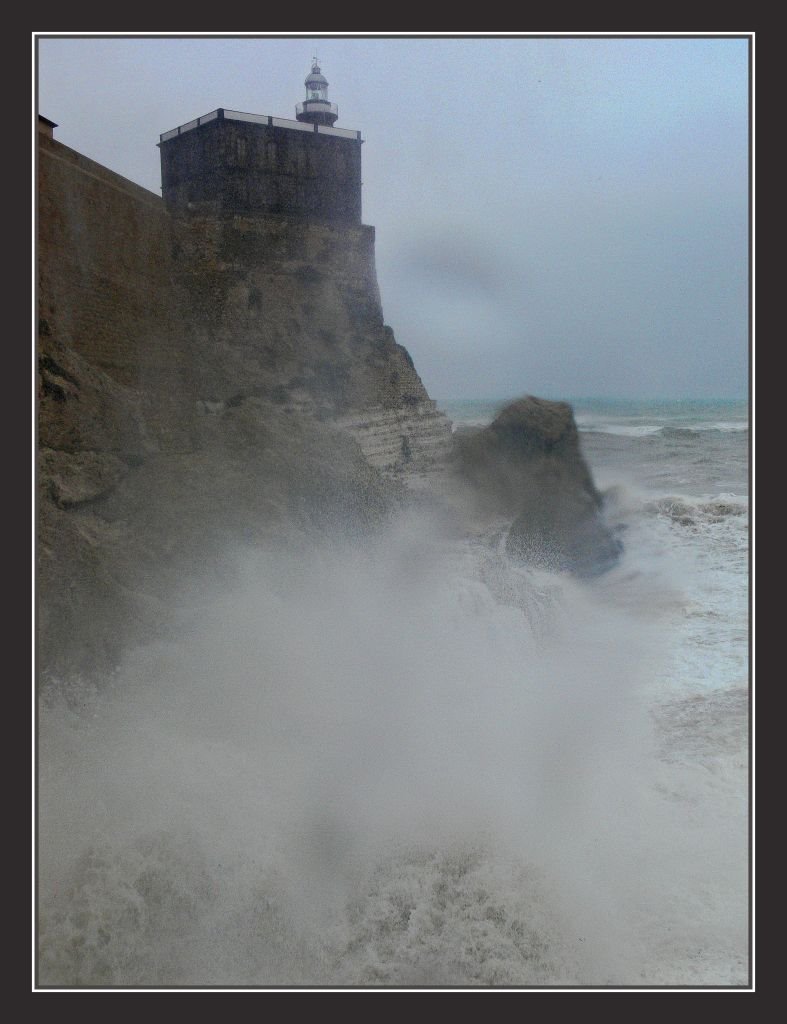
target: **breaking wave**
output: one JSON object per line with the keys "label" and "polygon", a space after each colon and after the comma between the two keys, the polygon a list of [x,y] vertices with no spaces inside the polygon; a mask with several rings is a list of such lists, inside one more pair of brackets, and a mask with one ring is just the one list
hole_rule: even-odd
{"label": "breaking wave", "polygon": [[507,986],[745,984],[746,974],[745,732],[738,702],[727,704],[725,740],[686,755],[695,695],[669,683],[681,663],[673,631],[674,601],[656,599],[681,587],[675,580],[656,581],[630,552],[618,568],[594,584],[511,565],[497,540],[458,541],[435,523],[407,516],[379,541],[303,551],[242,552],[236,587],[191,596],[172,641],[135,649],[101,687],[60,681],[43,695],[40,716],[40,983],[46,986]]}

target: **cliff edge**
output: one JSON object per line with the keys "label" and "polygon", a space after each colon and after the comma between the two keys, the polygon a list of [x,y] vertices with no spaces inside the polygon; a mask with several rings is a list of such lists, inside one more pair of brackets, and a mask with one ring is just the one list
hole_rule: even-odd
{"label": "cliff edge", "polygon": [[108,673],[127,644],[167,635],[178,597],[230,579],[243,549],[273,540],[295,547],[319,536],[356,535],[376,529],[407,500],[408,484],[457,475],[481,502],[516,519],[508,543],[513,556],[533,557],[535,539],[558,567],[588,575],[604,564],[582,553],[591,549],[614,553],[599,517],[599,499],[578,449],[570,409],[530,399],[504,412],[489,429],[472,436],[452,435],[450,423],[430,398],[409,355],[384,322],[374,262],[374,229],[368,226],[320,224],[279,216],[170,214],[160,198],[44,135],[39,137],[38,297],[38,663],[43,676]]}
{"label": "cliff edge", "polygon": [[274,217],[172,217],[158,197],[50,138],[39,136],[38,299],[38,556],[39,664],[43,674],[110,670],[124,644],[166,632],[175,594],[232,576],[232,552],[273,537],[295,545],[308,536],[373,529],[401,499],[400,476],[409,464],[424,466],[450,447],[450,423],[433,405],[407,353],[384,323],[374,264],[374,229],[366,226],[334,226]]}

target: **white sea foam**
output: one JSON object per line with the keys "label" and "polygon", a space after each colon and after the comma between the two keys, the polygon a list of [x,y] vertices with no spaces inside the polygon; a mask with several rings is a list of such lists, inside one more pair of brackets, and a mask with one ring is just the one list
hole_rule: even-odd
{"label": "white sea foam", "polygon": [[[438,523],[407,517],[377,542],[305,552],[245,552],[242,578],[233,590],[194,595],[173,640],[132,651],[103,691],[46,699],[41,711],[41,981],[46,984],[653,985],[746,983],[745,708],[731,696],[746,689],[686,685],[679,676],[686,638],[675,626],[692,584],[689,569],[659,559],[658,548],[675,523],[640,509],[622,565],[592,585],[510,565],[499,546],[449,540]],[[711,690],[721,695],[715,704],[695,702]]]}
{"label": "white sea foam", "polygon": [[579,432],[596,433],[604,433],[626,437],[644,437],[659,434],[678,434],[682,432],[697,433],[714,431],[725,432],[743,432],[748,431],[748,424],[736,422],[697,424],[676,426],[661,424],[638,423],[634,424],[598,422],[592,418],[578,416],[576,420]]}
{"label": "white sea foam", "polygon": [[748,431],[749,428],[748,423],[744,423],[737,421],[732,422],[718,422],[709,424],[705,427],[692,427],[689,429],[700,430],[704,429],[709,430],[728,431],[737,432]]}
{"label": "white sea foam", "polygon": [[643,437],[661,433],[664,426],[656,424],[628,424],[599,422],[579,416],[576,420],[580,432],[604,433],[626,437]]}

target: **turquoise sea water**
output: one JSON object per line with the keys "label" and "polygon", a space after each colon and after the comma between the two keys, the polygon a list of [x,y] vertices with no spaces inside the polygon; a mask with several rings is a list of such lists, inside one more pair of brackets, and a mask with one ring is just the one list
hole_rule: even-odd
{"label": "turquoise sea water", "polygon": [[[669,427],[690,429],[695,428],[746,429],[748,425],[749,405],[746,399],[695,399],[641,400],[592,397],[562,397],[556,400],[565,401],[572,405],[580,429],[636,430],[649,431]],[[457,425],[484,425],[492,420],[496,414],[510,399],[488,399],[437,399],[438,405]]]}

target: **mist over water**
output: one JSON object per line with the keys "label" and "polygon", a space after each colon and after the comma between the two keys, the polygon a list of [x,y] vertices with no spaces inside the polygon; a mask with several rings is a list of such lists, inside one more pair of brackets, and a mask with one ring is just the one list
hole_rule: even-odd
{"label": "mist over water", "polygon": [[717,688],[699,689],[678,678],[684,665],[687,580],[643,541],[676,524],[620,494],[619,514],[642,539],[608,575],[588,584],[510,564],[495,531],[470,543],[436,516],[405,514],[380,537],[302,550],[242,551],[238,584],[190,595],[172,640],[132,650],[99,690],[75,683],[43,695],[40,719],[40,983],[47,985],[745,985],[747,976],[745,664],[728,671]]}

